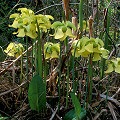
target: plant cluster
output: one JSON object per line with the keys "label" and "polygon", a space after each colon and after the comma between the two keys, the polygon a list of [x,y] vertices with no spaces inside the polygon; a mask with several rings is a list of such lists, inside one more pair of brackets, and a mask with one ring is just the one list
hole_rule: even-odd
{"label": "plant cluster", "polygon": [[[39,112],[46,107],[46,89],[47,83],[46,85],[47,69],[47,59],[52,58],[59,58],[59,107],[60,105],[60,95],[61,67],[61,62],[62,50],[61,46],[62,42],[66,42],[66,46],[67,48],[66,52],[67,60],[67,90],[66,105],[68,101],[69,81],[69,64],[68,43],[68,37],[74,38],[75,37],[72,33],[72,28],[75,32],[76,28],[73,23],[69,21],[63,22],[58,21],[54,22],[51,26],[51,24],[50,20],[54,20],[54,18],[50,15],[44,15],[40,14],[36,16],[32,10],[25,8],[19,8],[20,13],[15,13],[11,15],[10,14],[10,18],[14,18],[13,24],[8,26],[17,29],[17,32],[12,33],[17,35],[17,37],[22,37],[28,36],[32,39],[34,39],[33,42],[35,39],[35,66],[36,70],[34,76],[33,73],[33,68],[32,71],[32,79],[29,86],[28,91],[28,98],[30,106],[33,110],[35,110]],[[91,102],[92,96],[92,61],[98,61],[102,59],[108,59],[109,54],[108,50],[104,48],[104,42],[99,38],[94,38],[82,37],[82,38],[73,42],[71,51],[73,58],[72,75],[73,73],[73,91],[74,92],[70,93],[73,104],[75,109],[74,114],[75,112],[75,116],[71,119],[75,119],[80,120],[84,118],[86,114],[87,104],[85,107],[85,102]],[[80,105],[79,101],[75,95],[74,74],[74,57],[81,57],[79,56],[86,57],[89,59],[88,71],[87,82],[85,97],[83,108],[81,108],[81,103]],[[24,50],[22,44],[18,43],[10,43],[8,47],[5,51],[9,56],[13,56],[17,57],[21,55]],[[50,28],[54,29],[55,33],[49,36],[54,36],[55,39],[59,39],[61,44],[57,43],[47,42],[44,44],[44,51],[42,48],[42,43],[41,39],[42,31],[47,32]],[[115,59],[117,60],[109,60],[107,61],[108,67],[107,71],[105,71],[105,73],[109,73],[115,70],[115,72],[120,73],[120,58]],[[42,54],[44,57],[44,65],[42,62]],[[27,79],[28,77],[28,64],[27,66]],[[28,61],[28,51],[27,53],[27,63]],[[22,60],[21,58],[21,66],[23,65]],[[28,43],[27,38],[27,37],[26,38],[26,43]],[[21,72],[21,80],[23,75]],[[86,96],[87,98],[88,96],[87,101],[86,100]],[[33,57],[32,55],[32,59],[33,61]],[[22,68],[21,71],[23,71]],[[27,48],[28,50],[28,45]]]}

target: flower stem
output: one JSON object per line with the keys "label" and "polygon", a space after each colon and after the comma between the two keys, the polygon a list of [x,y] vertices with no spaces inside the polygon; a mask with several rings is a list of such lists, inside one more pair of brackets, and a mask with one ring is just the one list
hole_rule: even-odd
{"label": "flower stem", "polygon": [[[38,35],[38,73],[42,79],[42,56],[41,43],[40,35],[40,31],[38,23],[37,22]],[[42,32],[41,33],[42,35]]]}
{"label": "flower stem", "polygon": [[[26,43],[27,55],[27,81],[28,79],[28,71],[29,73],[28,68],[28,37],[26,35]],[[27,84],[27,90],[28,88],[28,82]]]}
{"label": "flower stem", "polygon": [[60,51],[59,64],[59,100],[58,109],[58,113],[60,109],[60,87],[61,75],[61,41],[60,44]]}
{"label": "flower stem", "polygon": [[33,77],[33,45],[34,41],[32,41],[32,60],[31,58],[32,66],[32,79]]}
{"label": "flower stem", "polygon": [[66,50],[67,54],[67,90],[66,103],[66,109],[68,105],[68,98],[69,86],[69,61],[68,48],[68,36],[66,39],[66,46],[67,52]]}

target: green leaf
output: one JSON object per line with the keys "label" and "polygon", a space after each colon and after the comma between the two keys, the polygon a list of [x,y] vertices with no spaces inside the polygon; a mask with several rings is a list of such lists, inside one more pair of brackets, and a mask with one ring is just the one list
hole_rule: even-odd
{"label": "green leaf", "polygon": [[39,75],[35,75],[32,79],[29,86],[28,94],[28,98],[31,109],[36,111],[40,112],[40,110],[44,109],[46,106],[46,97],[45,84],[44,84],[42,79]]}
{"label": "green leaf", "polygon": [[[63,120],[76,120],[76,118],[75,109],[73,109],[71,110],[65,114],[65,118],[64,116]],[[86,109],[82,108],[81,111],[80,115],[78,116],[78,120],[83,120],[81,119],[85,118],[86,114]]]}
{"label": "green leaf", "polygon": [[79,101],[75,95],[74,93],[70,93],[72,100],[73,104],[75,108],[76,115],[79,116],[81,112],[81,106]]}
{"label": "green leaf", "polygon": [[73,109],[71,110],[65,114],[65,118],[64,116],[63,120],[71,120],[76,119],[75,109]]}
{"label": "green leaf", "polygon": [[86,109],[82,108],[81,111],[80,115],[79,115],[78,119],[81,120],[84,118],[85,118],[86,114]]}

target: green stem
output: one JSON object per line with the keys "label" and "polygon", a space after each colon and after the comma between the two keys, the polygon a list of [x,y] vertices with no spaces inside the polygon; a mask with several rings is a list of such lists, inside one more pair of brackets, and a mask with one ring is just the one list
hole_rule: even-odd
{"label": "green stem", "polygon": [[90,88],[89,91],[90,89],[89,96],[89,102],[91,105],[92,95],[92,76],[93,78],[92,73],[92,55],[90,55],[90,64],[89,75],[89,79],[90,83],[89,81],[90,87]]}
{"label": "green stem", "polygon": [[[106,34],[105,32],[105,49],[106,49],[110,50],[108,49],[109,43],[109,39],[107,38],[109,38],[107,34],[108,33],[109,33],[110,20],[111,12],[111,7],[108,8],[107,17],[107,27],[105,28],[107,32]],[[102,63],[101,72],[101,77],[100,75],[101,79],[103,79],[104,75],[105,61],[107,60],[103,59],[102,58],[102,62],[101,65]]]}
{"label": "green stem", "polygon": [[58,108],[58,112],[60,109],[60,87],[61,75],[61,44],[62,44],[60,40],[60,51],[59,64],[59,101]]}
{"label": "green stem", "polygon": [[[28,37],[26,35],[26,43],[27,55],[27,81],[28,79],[28,71],[29,73],[28,68]],[[27,83],[27,87],[28,89],[28,85]]]}
{"label": "green stem", "polygon": [[47,72],[47,60],[45,59],[44,72],[44,77],[45,89],[46,91],[46,84]]}
{"label": "green stem", "polygon": [[36,38],[35,41],[35,76],[37,73],[37,49]]}
{"label": "green stem", "polygon": [[20,81],[20,85],[22,82],[23,70],[23,55],[21,55],[21,70]]}
{"label": "green stem", "polygon": [[[85,107],[85,103],[87,98],[87,105],[86,105],[86,109],[87,109],[88,101],[91,103],[91,99],[92,99],[92,56],[90,55],[90,57],[89,57],[88,74],[87,74],[87,86],[86,87],[85,99],[84,99],[83,109]],[[89,95],[87,96],[89,90]],[[88,99],[87,97],[89,97]],[[88,88],[90,88],[88,89]],[[89,86],[89,87],[88,87]]]}
{"label": "green stem", "polygon": [[66,109],[68,105],[68,98],[69,86],[69,61],[68,48],[68,36],[66,39],[66,46],[67,52],[66,50],[67,54],[67,90],[66,103]]}
{"label": "green stem", "polygon": [[31,58],[32,64],[32,79],[33,77],[33,45],[34,41],[32,41],[32,60]]}
{"label": "green stem", "polygon": [[[21,70],[20,81],[20,85],[22,83],[23,73],[23,55],[21,53]],[[22,103],[22,86],[20,90],[21,96],[21,105]]]}
{"label": "green stem", "polygon": [[[41,43],[40,35],[40,31],[38,23],[37,22],[38,35],[38,73],[42,79],[42,56]],[[42,34],[42,33],[41,32],[41,34]]]}
{"label": "green stem", "polygon": [[75,47],[74,51],[73,60],[73,66],[72,70],[73,82],[73,93],[75,93],[75,89],[74,80],[74,61],[76,49],[78,44],[79,40],[78,40]]}

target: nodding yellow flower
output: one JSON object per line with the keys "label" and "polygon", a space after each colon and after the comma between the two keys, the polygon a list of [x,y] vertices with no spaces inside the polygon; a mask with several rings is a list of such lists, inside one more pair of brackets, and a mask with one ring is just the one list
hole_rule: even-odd
{"label": "nodding yellow flower", "polygon": [[106,69],[105,73],[110,73],[114,71],[117,73],[120,73],[120,58],[116,58],[116,59],[109,60],[106,62],[108,66],[107,71]]}
{"label": "nodding yellow flower", "polygon": [[38,36],[37,33],[38,32],[37,27],[37,25],[38,23],[40,30],[42,27],[43,31],[47,32],[47,29],[50,29],[51,25],[50,19],[54,20],[52,19],[54,19],[52,16],[48,15],[44,15],[38,14],[40,15],[35,15],[33,11],[29,9],[25,8],[19,8],[18,11],[21,11],[21,14],[17,13],[15,13],[11,15],[10,14],[10,18],[14,18],[13,24],[8,26],[11,27],[18,29],[16,30],[18,31],[13,33],[13,34],[17,34],[17,37],[24,37],[26,35],[32,38],[33,39],[34,39]]}
{"label": "nodding yellow flower", "polygon": [[45,59],[54,58],[59,58],[59,56],[58,56],[60,52],[60,44],[56,43],[57,44],[54,44],[50,42],[46,42],[46,44],[44,46],[44,51]]}
{"label": "nodding yellow flower", "polygon": [[20,43],[10,43],[6,49],[4,50],[5,54],[6,52],[8,56],[16,57],[16,58],[23,53],[25,49],[24,48],[22,44]]}
{"label": "nodding yellow flower", "polygon": [[72,45],[73,48],[71,52],[72,52],[72,55],[74,55],[74,51],[76,47],[75,57],[83,56],[84,57],[89,57],[90,54],[92,54],[92,60],[95,61],[101,60],[101,56],[102,57],[106,59],[108,58],[109,51],[103,48],[104,44],[102,40],[98,38],[94,39],[96,38],[91,38],[89,39],[88,37],[84,37],[79,40],[75,40]]}
{"label": "nodding yellow flower", "polygon": [[57,21],[53,23],[51,27],[53,29],[55,29],[55,31],[54,35],[50,35],[55,37],[55,39],[59,39],[60,41],[64,41],[68,35],[70,37],[75,37],[72,33],[71,27],[72,28],[75,30],[76,30],[76,28],[73,23],[69,22],[71,21],[66,21],[66,23],[64,23],[64,20],[62,23],[58,21]]}

